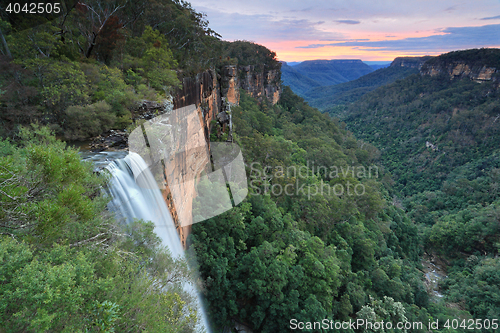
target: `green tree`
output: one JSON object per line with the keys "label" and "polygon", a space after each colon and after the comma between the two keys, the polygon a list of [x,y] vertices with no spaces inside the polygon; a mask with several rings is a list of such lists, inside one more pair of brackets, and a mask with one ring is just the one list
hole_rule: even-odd
{"label": "green tree", "polygon": [[157,90],[165,90],[170,87],[180,85],[175,72],[171,69],[177,65],[177,63],[173,57],[166,40],[157,30],[153,30],[151,27],[147,26],[142,36],[142,37],[146,43],[146,49],[143,56],[144,70],[151,86]]}
{"label": "green tree", "polygon": [[197,312],[194,297],[182,289],[185,283],[194,281],[194,275],[184,260],[173,259],[154,232],[154,226],[152,222],[137,221],[125,226],[120,224],[107,212],[106,205],[109,199],[101,194],[107,176],[94,174],[92,165],[82,162],[77,152],[56,139],[47,128],[35,127],[21,130],[21,147],[15,147],[2,141],[0,165],[0,326],[4,332],[93,332],[126,332],[143,330],[166,332],[194,332],[197,321]]}

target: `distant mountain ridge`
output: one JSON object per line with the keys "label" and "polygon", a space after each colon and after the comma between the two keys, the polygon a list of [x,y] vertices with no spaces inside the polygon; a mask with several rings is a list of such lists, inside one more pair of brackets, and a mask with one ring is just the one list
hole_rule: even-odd
{"label": "distant mountain ridge", "polygon": [[356,79],[373,71],[372,68],[358,59],[347,60],[315,60],[305,61],[295,66],[294,69],[305,76],[306,76],[323,85],[331,85],[350,81]]}
{"label": "distant mountain ridge", "polygon": [[383,68],[389,67],[392,62],[393,61],[362,61],[371,67],[375,70],[377,70]]}
{"label": "distant mountain ridge", "polygon": [[424,63],[429,60],[433,58],[432,56],[424,56],[420,57],[398,57],[394,59],[390,66],[393,67],[401,67],[414,68],[420,70]]}
{"label": "distant mountain ridge", "polygon": [[303,97],[310,105],[326,112],[332,113],[334,110],[337,111],[337,106],[351,103],[357,101],[365,94],[374,90],[378,87],[391,83],[404,78],[410,75],[419,73],[419,70],[426,61],[432,58],[431,56],[424,56],[422,57],[398,57],[393,60],[389,67],[379,69],[351,81],[339,84],[327,86],[311,86],[311,89],[304,92]]}
{"label": "distant mountain ridge", "polygon": [[377,88],[377,87],[391,83],[399,79],[402,79],[412,74],[417,74],[418,70],[411,67],[390,66],[386,68],[382,68],[361,77],[355,80],[335,85],[315,87],[305,92],[303,96],[306,101],[312,106],[324,111],[328,111],[333,108],[339,105],[355,102],[365,94]]}
{"label": "distant mountain ridge", "polygon": [[293,67],[288,65],[286,62],[282,62],[281,71],[281,77],[284,85],[287,85],[291,87],[292,91],[301,96],[307,91],[312,88],[321,86],[321,84],[299,72],[295,68],[296,66]]}
{"label": "distant mountain ridge", "polygon": [[315,87],[332,85],[347,82],[358,78],[369,73],[373,72],[373,68],[358,59],[347,59],[345,60],[315,60],[305,61],[292,67],[282,63],[282,76],[284,85],[288,85],[297,94],[303,96],[306,91]]}

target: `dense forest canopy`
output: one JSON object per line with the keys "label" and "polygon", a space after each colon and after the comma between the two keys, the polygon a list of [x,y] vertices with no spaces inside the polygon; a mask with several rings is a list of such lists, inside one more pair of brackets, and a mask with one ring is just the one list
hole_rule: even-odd
{"label": "dense forest canopy", "polygon": [[[376,164],[380,155],[378,150],[368,143],[356,140],[341,124],[312,108],[285,86],[280,102],[274,106],[264,102],[260,104],[242,92],[240,104],[233,111],[236,140],[242,147],[249,169],[250,194],[243,204],[224,214],[193,226],[192,247],[199,255],[201,276],[207,283],[206,291],[208,306],[216,327],[229,329],[237,321],[259,332],[289,331],[290,317],[302,322],[310,322],[325,318],[343,321],[352,318],[370,318],[394,322],[427,322],[437,317],[443,323],[452,318],[471,318],[467,312],[446,307],[430,300],[420,272],[421,240],[417,227],[389,194],[391,179],[382,169],[377,173],[345,172],[348,167],[358,171]],[[312,169],[313,162],[315,166],[342,167],[344,172],[334,175],[322,168]],[[289,168],[310,170],[307,175],[286,173]],[[354,186],[362,186],[364,194],[355,196]],[[346,188],[344,193],[324,190]],[[425,332],[426,328],[416,329],[411,332]],[[320,195],[309,195],[320,188]],[[351,194],[346,193],[351,185]],[[278,190],[287,188],[287,193]]]}
{"label": "dense forest canopy", "polygon": [[240,41],[232,43],[221,41],[220,36],[208,27],[208,22],[203,15],[195,11],[188,2],[167,0],[161,1],[103,1],[67,2],[61,15],[45,22],[29,28],[17,16],[13,17],[2,11],[0,26],[5,42],[0,47],[0,69],[0,101],[2,129],[1,136],[11,136],[16,133],[18,124],[27,125],[34,122],[47,125],[59,135],[69,140],[83,140],[111,129],[124,129],[131,125],[131,119],[139,101],[146,100],[162,102],[180,86],[181,79],[211,68],[219,72],[221,66],[229,64],[247,65],[252,64],[263,70],[280,69],[275,53],[262,46],[250,42]]}
{"label": "dense forest canopy", "polygon": [[381,163],[392,175],[395,182],[392,195],[398,197],[407,214],[419,227],[427,252],[436,254],[447,261],[449,277],[443,281],[442,287],[446,293],[446,301],[452,304],[459,304],[476,318],[493,318],[499,315],[498,282],[497,272],[500,234],[500,207],[498,186],[500,165],[498,144],[499,140],[498,118],[500,114],[498,74],[493,73],[490,80],[477,80],[467,77],[454,77],[451,73],[456,66],[466,66],[476,72],[487,67],[499,68],[500,49],[475,49],[453,52],[430,59],[422,67],[423,72],[432,67],[443,71],[432,76],[417,74],[378,89],[349,105],[344,105],[341,113],[337,113],[358,138],[371,142],[381,150]]}
{"label": "dense forest canopy", "polygon": [[500,59],[498,49],[475,49],[456,51],[443,54],[438,57],[432,58],[426,61],[422,69],[425,70],[425,68],[434,66],[438,65],[462,63],[467,64],[469,68],[480,67],[492,67],[497,69],[500,68]]}
{"label": "dense forest canopy", "polygon": [[145,331],[168,332],[194,332],[197,314],[191,296],[184,291],[182,285],[193,273],[188,269],[186,262],[172,259],[167,249],[163,248],[151,222],[137,221],[128,225],[116,220],[106,208],[109,198],[101,193],[108,176],[104,173],[96,174],[92,163],[82,162],[78,152],[57,140],[47,129],[35,127],[20,131],[21,139],[16,146],[4,140],[0,142],[0,332],[130,332]]}
{"label": "dense forest canopy", "polygon": [[[414,75],[367,93],[353,104],[342,104],[342,121],[329,118],[284,86],[279,104],[255,100],[242,91],[240,103],[231,109],[235,139],[245,155],[250,194],[238,207],[194,226],[189,241],[197,261],[210,316],[216,332],[243,324],[255,332],[290,332],[290,321],[311,322],[325,319],[343,321],[358,319],[396,323],[424,323],[405,332],[428,332],[428,323],[439,320],[438,332],[465,332],[463,326],[451,331],[443,325],[448,321],[499,318],[499,212],[498,83]],[[204,17],[183,0],[91,0],[83,2],[65,1],[59,17],[40,16],[36,25],[2,11],[0,23],[0,136],[0,332],[193,332],[197,321],[192,298],[180,286],[194,274],[183,260],[174,260],[161,245],[150,222],[140,220],[125,226],[105,208],[109,199],[102,191],[110,177],[95,173],[91,165],[81,161],[77,151],[54,137],[80,141],[112,129],[131,129],[138,100],[164,102],[179,87],[181,79],[211,68],[217,73],[224,65],[253,66],[261,71],[281,68],[274,51],[247,41],[223,42]],[[448,277],[441,285],[446,301],[438,301],[426,288],[420,259],[425,249],[449,260]],[[461,55],[496,66],[496,53],[469,51]],[[213,131],[212,140],[228,140],[227,131]],[[362,89],[371,86],[362,80],[349,86]],[[461,54],[449,54],[432,61],[447,61]],[[347,95],[339,103],[355,101],[359,96]],[[374,332],[363,328],[346,332]],[[491,325],[484,332],[495,332]],[[398,332],[395,327],[383,332]]]}

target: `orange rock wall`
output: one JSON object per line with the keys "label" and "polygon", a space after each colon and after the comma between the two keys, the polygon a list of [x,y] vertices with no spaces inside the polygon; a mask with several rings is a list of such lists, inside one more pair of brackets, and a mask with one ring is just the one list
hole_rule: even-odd
{"label": "orange rock wall", "polygon": [[249,66],[243,66],[239,67],[241,79],[240,87],[257,100],[261,100],[265,97],[275,105],[279,100],[281,89],[280,83],[281,79],[280,70],[273,70],[264,72],[256,70],[255,66]]}
{"label": "orange rock wall", "polygon": [[[208,146],[212,121],[217,120],[217,115],[229,109],[230,105],[239,105],[240,88],[245,90],[252,96],[260,100],[265,97],[275,105],[280,99],[280,71],[256,72],[254,66],[238,67],[233,65],[223,67],[219,75],[212,69],[199,74],[194,78],[183,78],[182,87],[174,96],[174,109],[184,107],[195,104],[199,120],[203,125],[202,129],[204,138]],[[174,191],[181,191],[183,199],[179,204],[183,207],[176,207],[172,197],[171,188],[167,185],[163,193],[165,200],[175,222],[183,245],[186,249],[186,240],[191,231],[191,218],[192,204],[191,200],[194,196],[194,188],[187,185],[183,188],[176,187]],[[190,172],[199,173],[203,171],[203,166],[207,157],[200,159],[200,163],[193,168],[189,161],[175,160],[175,168],[165,167],[165,174],[168,179],[174,179],[178,173],[191,168]],[[188,126],[186,136],[200,136],[199,128]],[[196,147],[185,147],[191,149]],[[193,124],[197,123],[193,119]],[[183,225],[179,225],[181,220]]]}
{"label": "orange rock wall", "polygon": [[446,73],[452,78],[460,78],[467,77],[477,82],[491,81],[494,74],[500,71],[493,67],[481,66],[477,66],[471,67],[469,64],[460,62],[455,62],[444,65],[430,66],[426,66],[422,68],[421,73],[425,75],[435,76],[441,73]]}

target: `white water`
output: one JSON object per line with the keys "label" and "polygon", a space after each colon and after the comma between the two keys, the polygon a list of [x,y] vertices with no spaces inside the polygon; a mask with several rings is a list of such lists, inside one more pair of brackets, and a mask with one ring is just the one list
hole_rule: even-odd
{"label": "white water", "polygon": [[[131,153],[123,159],[117,160],[106,167],[112,174],[109,190],[112,196],[112,203],[113,209],[118,210],[121,216],[126,219],[128,223],[132,222],[135,218],[153,222],[155,225],[155,232],[162,240],[162,244],[167,247],[174,258],[180,258],[185,259],[184,252],[172,218],[155,180],[149,169],[144,161],[138,154]],[[198,298],[198,312],[201,318],[201,325],[208,333],[209,329],[208,321],[199,297]],[[196,295],[196,288],[187,282],[184,286],[184,290],[192,294]]]}

